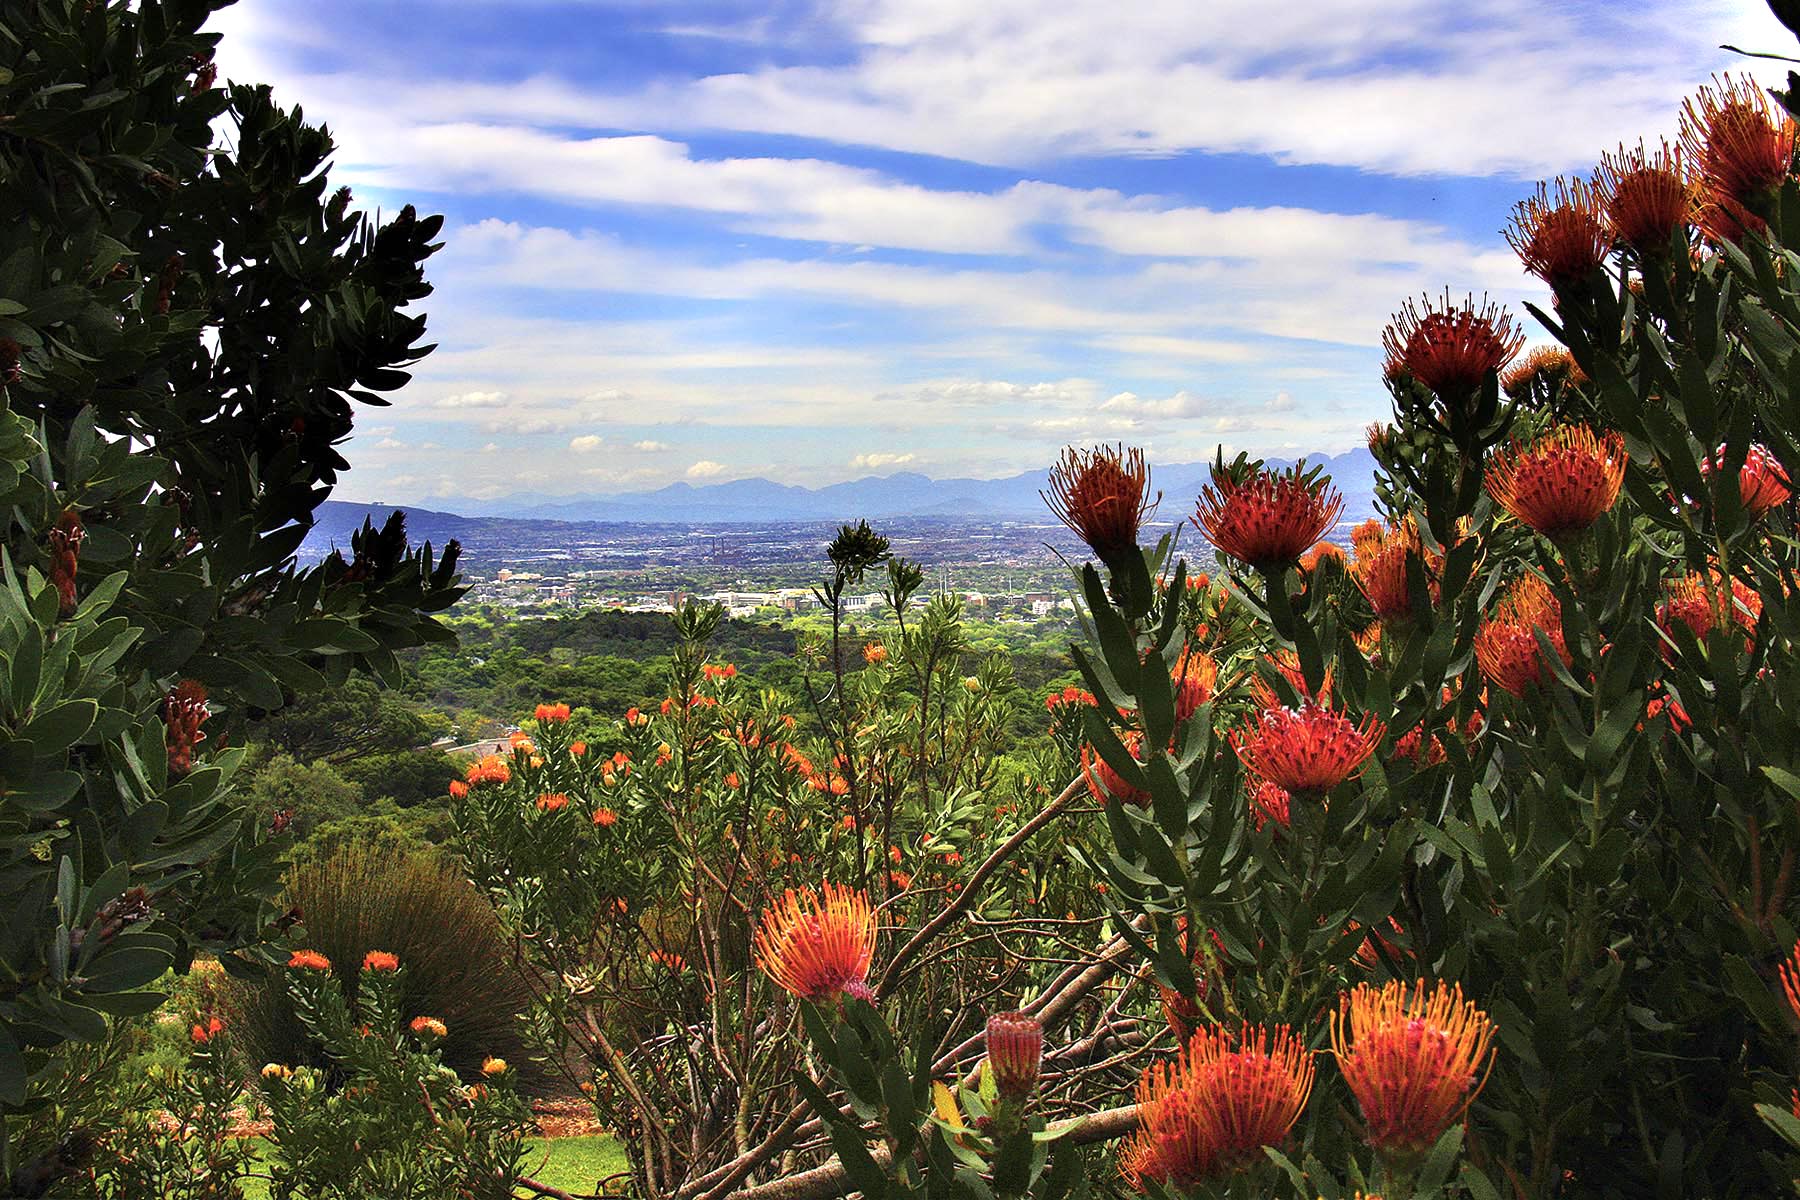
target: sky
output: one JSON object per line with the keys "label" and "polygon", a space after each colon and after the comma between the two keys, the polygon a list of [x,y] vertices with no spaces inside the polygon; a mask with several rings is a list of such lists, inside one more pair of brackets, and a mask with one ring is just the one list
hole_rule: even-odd
{"label": "sky", "polygon": [[361,409],[338,498],[399,503],[610,494],[758,476],[813,487],[872,474],[998,477],[1047,466],[1064,444],[1139,444],[1155,463],[1209,459],[1217,447],[1285,457],[1350,449],[1389,407],[1380,379],[1382,328],[1409,295],[1487,293],[1547,341],[1521,305],[1545,300],[1501,236],[1512,205],[1544,177],[1591,170],[1603,150],[1676,133],[1680,100],[1714,72],[1755,66],[1719,46],[1790,52],[1795,44],[1759,0],[1053,0],[241,0],[215,17],[222,75],[266,84],[338,137],[333,177],[370,210],[444,213],[446,248],[428,263],[430,355],[388,409]]}

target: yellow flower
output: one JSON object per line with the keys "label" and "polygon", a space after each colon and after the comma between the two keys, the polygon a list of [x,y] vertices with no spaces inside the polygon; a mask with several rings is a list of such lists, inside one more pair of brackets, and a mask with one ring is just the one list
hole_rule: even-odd
{"label": "yellow flower", "polygon": [[489,1056],[484,1059],[481,1068],[482,1074],[489,1077],[497,1076],[505,1073],[508,1069],[508,1065],[503,1058]]}

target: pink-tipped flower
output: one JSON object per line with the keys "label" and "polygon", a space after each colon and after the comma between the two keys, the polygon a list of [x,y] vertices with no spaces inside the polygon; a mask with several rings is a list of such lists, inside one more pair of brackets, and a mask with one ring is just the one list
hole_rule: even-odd
{"label": "pink-tipped flower", "polygon": [[1036,1085],[1042,1061],[1044,1036],[1041,1022],[1025,1013],[1011,1012],[988,1016],[985,1043],[988,1067],[1001,1097],[1016,1103],[1027,1099]]}
{"label": "pink-tipped flower", "polygon": [[873,998],[866,981],[872,962],[877,929],[876,914],[862,891],[825,882],[820,891],[788,889],[762,917],[755,938],[755,958],[759,967],[780,987],[797,997],[817,1002],[845,994],[864,999]]}
{"label": "pink-tipped flower", "polygon": [[[1793,493],[1790,479],[1778,460],[1763,446],[1754,443],[1748,448],[1743,466],[1739,473],[1740,498],[1744,509],[1754,518],[1759,518],[1772,509],[1786,503]],[[1726,466],[1726,448],[1721,446],[1701,464],[1702,476],[1709,480]]]}

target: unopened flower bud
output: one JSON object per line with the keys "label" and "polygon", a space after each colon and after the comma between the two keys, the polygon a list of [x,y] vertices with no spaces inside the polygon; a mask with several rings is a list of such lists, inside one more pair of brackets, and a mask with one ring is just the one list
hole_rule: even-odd
{"label": "unopened flower bud", "polygon": [[1037,1081],[1043,1054],[1043,1027],[1037,1019],[1022,1013],[1013,1012],[990,1015],[986,1027],[986,1047],[988,1063],[1000,1096],[1009,1101],[1022,1101],[1030,1095]]}

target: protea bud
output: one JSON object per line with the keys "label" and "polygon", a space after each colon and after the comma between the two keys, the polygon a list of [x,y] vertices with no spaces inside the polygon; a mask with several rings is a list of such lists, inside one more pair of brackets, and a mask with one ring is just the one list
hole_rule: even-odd
{"label": "protea bud", "polygon": [[986,1048],[988,1065],[1000,1096],[1007,1101],[1020,1102],[1029,1097],[1037,1082],[1043,1054],[1043,1027],[1037,1019],[1019,1012],[989,1015],[986,1027]]}
{"label": "protea bud", "polygon": [[86,535],[80,516],[71,509],[62,514],[47,535],[50,557],[50,581],[58,593],[60,614],[65,617],[73,613],[77,605],[77,579],[80,549]]}
{"label": "protea bud", "polygon": [[166,696],[163,707],[166,730],[165,742],[169,772],[174,775],[184,775],[192,769],[195,748],[205,737],[200,728],[209,715],[205,688],[194,680],[184,680]]}

